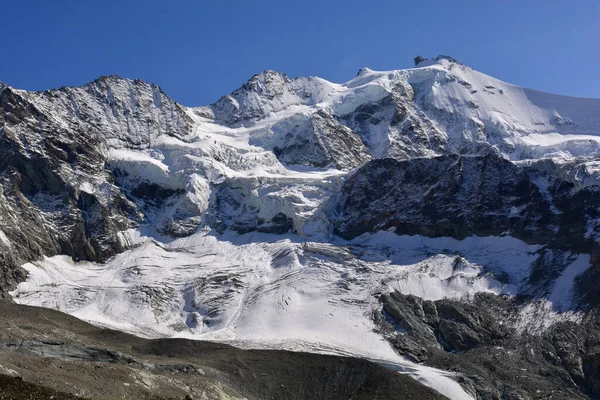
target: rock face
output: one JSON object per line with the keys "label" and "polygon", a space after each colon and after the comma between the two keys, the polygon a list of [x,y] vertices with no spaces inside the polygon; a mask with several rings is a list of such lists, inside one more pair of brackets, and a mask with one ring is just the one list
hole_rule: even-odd
{"label": "rock face", "polygon": [[[26,261],[46,255],[67,254],[76,258],[102,261],[127,247],[116,234],[134,225],[128,216],[135,210],[112,182],[111,176],[104,171],[105,156],[100,138],[81,129],[68,129],[52,115],[45,113],[29,101],[27,97],[12,89],[6,87],[0,95],[0,115],[1,133],[0,156],[3,160],[0,170],[2,180],[0,206],[2,221],[2,239],[1,243],[4,277],[1,287],[5,289],[15,283],[10,272]],[[99,197],[89,192],[92,187],[103,187],[105,196]]]}
{"label": "rock face", "polygon": [[[492,313],[481,310],[481,306],[472,304],[448,300],[428,301],[412,295],[403,295],[397,291],[382,295],[383,313],[401,334],[396,335],[394,345],[401,351],[419,362],[426,361],[435,351],[440,350],[456,353],[462,353],[485,344],[492,346],[498,344],[511,333],[511,329],[499,323],[497,319],[492,317]],[[478,304],[486,304],[483,300]],[[495,296],[490,299],[495,300]]]}
{"label": "rock face", "polygon": [[450,300],[426,301],[396,292],[381,297],[383,312],[380,323],[395,348],[419,361],[458,372],[464,376],[462,384],[471,390],[477,399],[531,399],[551,397],[562,399],[595,398],[599,397],[597,361],[599,355],[598,320],[596,313],[592,313],[580,324],[564,322],[555,324],[540,336],[519,333],[509,327],[508,321],[515,316],[515,311],[522,306],[518,300],[490,295],[478,294],[472,303]]}
{"label": "rock face", "polygon": [[200,113],[213,118],[218,121],[230,126],[249,124],[268,115],[282,110],[291,104],[313,104],[320,93],[329,83],[319,78],[314,77],[300,78],[293,79],[284,74],[269,70],[255,75],[241,87],[208,107],[197,109]]}
{"label": "rock face", "polygon": [[112,146],[141,149],[148,147],[153,139],[161,135],[183,135],[191,130],[191,121],[182,108],[166,96],[158,87],[138,80],[131,81],[111,76],[101,78],[82,87],[30,93],[4,86],[0,87],[0,156],[3,161],[0,165],[1,192],[0,213],[3,222],[0,240],[1,263],[0,294],[24,277],[18,266],[27,261],[57,254],[67,254],[78,260],[102,261],[128,248],[130,244],[122,232],[137,225],[145,218],[117,184],[114,173],[108,165],[108,151]]}
{"label": "rock face", "polygon": [[286,125],[280,128],[287,132],[281,140],[281,144],[272,150],[280,161],[290,165],[304,165],[321,168],[332,167],[343,170],[351,169],[362,165],[372,159],[369,149],[364,145],[359,136],[350,129],[340,123],[324,111],[321,110],[309,116],[292,119],[292,123],[297,122],[292,126],[288,120],[281,121]]}
{"label": "rock face", "polygon": [[339,205],[339,222],[337,232],[344,237],[351,238],[367,232],[394,229],[397,234],[421,235],[437,237],[447,236],[459,239],[474,235],[481,236],[510,235],[530,243],[545,244],[587,252],[596,247],[600,231],[599,214],[600,191],[598,186],[582,186],[568,176],[574,170],[585,171],[577,162],[556,163],[551,160],[543,160],[523,165],[514,164],[493,152],[483,156],[466,156],[452,155],[403,161],[388,159],[375,160],[362,167],[345,182]]}

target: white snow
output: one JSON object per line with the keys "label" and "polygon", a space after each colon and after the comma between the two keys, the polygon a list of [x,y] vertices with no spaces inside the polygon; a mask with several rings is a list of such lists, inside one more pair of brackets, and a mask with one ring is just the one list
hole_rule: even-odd
{"label": "white snow", "polygon": [[[523,88],[500,81],[461,64],[443,59],[433,63],[426,63],[421,67],[408,70],[376,72],[366,71],[344,85],[348,88],[338,101],[346,108],[332,107],[337,115],[343,115],[358,105],[381,99],[393,86],[405,81],[412,86],[416,102],[447,135],[449,150],[457,150],[466,142],[486,140],[489,144],[500,146],[500,150],[513,159],[593,155],[598,154],[598,142],[600,135],[600,99],[582,99],[550,94]],[[504,144],[514,145],[514,150],[507,153]]]}
{"label": "white snow", "polygon": [[10,241],[6,235],[1,229],[0,232],[0,243],[1,243],[8,248],[12,248],[12,245]]}
{"label": "white snow", "polygon": [[[295,120],[308,117],[314,111],[322,109],[338,117],[351,113],[359,106],[380,101],[400,86],[407,102],[414,101],[431,120],[439,140],[446,141],[447,150],[464,152],[465,144],[486,142],[496,147],[508,157],[515,160],[551,157],[565,158],[600,154],[600,99],[582,99],[539,92],[506,83],[446,59],[422,63],[418,68],[390,71],[373,71],[365,67],[351,80],[340,85],[316,78],[299,78],[287,82],[280,76],[271,72],[259,76],[252,84],[259,87],[258,92],[235,93],[241,111],[262,110],[265,116],[248,120],[243,126],[231,128],[212,120],[200,117],[191,109],[187,109],[188,114],[198,125],[197,134],[236,147],[247,144],[271,151]],[[398,139],[387,125],[371,125],[365,139],[376,158],[389,154],[390,148]],[[271,100],[260,96],[261,90],[266,90],[262,80],[268,75],[276,81],[270,85],[284,94]],[[311,96],[303,97],[289,94],[300,88]],[[425,156],[437,154],[435,149],[419,149]],[[413,115],[416,119],[423,120],[423,116]]]}
{"label": "white snow", "polygon": [[[430,105],[439,110],[443,110],[454,116],[448,122],[447,128],[449,135],[463,133],[458,131],[460,124],[449,125],[454,122],[471,120],[499,133],[502,140],[520,146],[547,144],[551,141],[544,136],[550,134],[556,139],[556,134],[569,135],[572,139],[591,136],[597,138],[600,134],[600,99],[580,99],[544,93],[512,85],[473,70],[466,66],[446,60],[441,60],[432,65],[407,71],[408,79],[417,89],[417,101],[426,106]],[[488,134],[487,140],[494,144],[494,139]],[[536,135],[536,141],[527,138],[532,134]],[[566,136],[562,141],[571,140]]]}
{"label": "white snow", "polygon": [[590,256],[581,254],[577,257],[574,262],[571,263],[554,282],[552,290],[548,298],[549,302],[557,309],[561,311],[567,311],[571,305],[569,300],[573,297],[574,279],[575,278],[590,268]]}
{"label": "white snow", "polygon": [[[75,263],[62,255],[23,265],[30,277],[12,293],[18,303],[54,308],[102,326],[107,326],[147,337],[177,337],[221,341],[248,348],[274,348],[363,357],[380,362],[417,379],[454,399],[470,399],[447,372],[412,364],[396,354],[385,339],[377,334],[370,315],[379,308],[373,292],[380,289],[379,278],[399,267],[380,263],[368,264],[354,259],[346,250],[327,244],[303,244],[287,238],[273,242],[261,241],[235,244],[202,233],[164,245],[147,238],[137,248],[117,256],[107,264]],[[360,271],[366,264],[373,272]],[[339,256],[350,264],[340,264]]]}

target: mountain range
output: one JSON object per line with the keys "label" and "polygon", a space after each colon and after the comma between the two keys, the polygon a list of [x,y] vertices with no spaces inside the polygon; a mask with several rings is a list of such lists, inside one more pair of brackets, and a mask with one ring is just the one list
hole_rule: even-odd
{"label": "mountain range", "polygon": [[[411,378],[451,399],[600,399],[600,99],[575,98],[545,93],[509,84],[474,70],[446,55],[431,59],[415,58],[415,68],[380,72],[364,68],[349,81],[339,85],[317,77],[292,78],[270,70],[254,76],[240,88],[209,106],[187,107],[175,102],[156,85],[109,75],[85,85],[31,93],[0,84],[0,295],[18,304],[55,309],[103,328],[114,329],[145,338],[173,338],[218,342],[244,349],[286,350],[366,359]],[[262,398],[253,389],[229,385],[230,391],[204,391],[207,398]],[[93,397],[102,395],[87,387],[74,394]]]}

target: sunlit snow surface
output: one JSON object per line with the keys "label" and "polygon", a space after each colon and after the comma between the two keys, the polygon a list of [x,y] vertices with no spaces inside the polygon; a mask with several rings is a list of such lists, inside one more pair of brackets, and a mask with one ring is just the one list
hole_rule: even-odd
{"label": "sunlit snow surface", "polygon": [[[386,232],[362,237],[350,242],[340,240],[335,243],[304,242],[297,236],[252,235],[220,237],[204,232],[166,244],[144,237],[134,238],[138,243],[134,249],[120,254],[106,264],[74,263],[67,257],[59,256],[24,265],[30,277],[11,294],[18,303],[54,308],[91,322],[148,337],[181,337],[226,342],[245,348],[274,348],[359,356],[378,361],[411,375],[453,398],[468,398],[458,385],[443,372],[410,363],[396,354],[384,338],[376,333],[372,316],[382,310],[376,298],[380,293],[395,290],[433,300],[444,298],[465,298],[479,292],[515,294],[523,283],[538,248],[508,237],[471,238],[461,241],[452,239],[399,236]],[[559,305],[568,305],[574,276],[589,265],[588,256],[579,256],[556,282],[549,298]],[[547,318],[577,318],[572,313],[555,313],[552,303],[544,312],[530,310],[528,325],[544,324]],[[509,282],[502,284],[491,277],[502,272],[509,274]]]}

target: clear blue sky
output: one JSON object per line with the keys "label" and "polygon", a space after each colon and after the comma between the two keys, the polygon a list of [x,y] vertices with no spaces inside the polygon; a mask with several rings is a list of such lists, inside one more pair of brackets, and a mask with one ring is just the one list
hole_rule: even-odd
{"label": "clear blue sky", "polygon": [[1,7],[2,56],[0,60],[0,81],[22,89],[39,90],[66,85],[80,85],[103,75],[116,74],[157,83],[174,99],[186,105],[207,105],[238,87],[254,74],[270,68],[292,76],[315,75],[337,82],[349,81],[363,65],[378,70],[409,68],[416,54],[428,57],[447,54],[480,71],[509,82],[540,90],[577,96],[600,97],[600,0],[555,1],[551,0],[458,0],[454,1],[420,0],[405,1],[395,0],[368,1],[340,0],[187,1],[129,0],[78,1],[48,0],[7,1]]}

